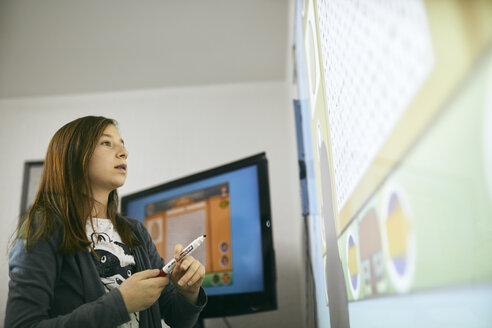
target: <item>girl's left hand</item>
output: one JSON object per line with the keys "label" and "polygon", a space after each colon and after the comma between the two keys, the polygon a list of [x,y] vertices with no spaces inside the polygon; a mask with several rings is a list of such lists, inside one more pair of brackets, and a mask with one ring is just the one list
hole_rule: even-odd
{"label": "girl's left hand", "polygon": [[[205,275],[205,267],[197,260],[191,256],[187,256],[181,261],[177,263],[170,277],[177,290],[192,303],[195,304],[197,300],[199,291]],[[181,244],[174,245],[174,256],[177,257],[184,248]]]}

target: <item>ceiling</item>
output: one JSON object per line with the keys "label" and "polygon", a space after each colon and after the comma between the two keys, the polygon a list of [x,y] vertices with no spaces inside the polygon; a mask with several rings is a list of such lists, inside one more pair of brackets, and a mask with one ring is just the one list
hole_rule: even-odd
{"label": "ceiling", "polygon": [[22,97],[111,91],[212,84],[222,84],[278,80],[285,80],[288,49],[287,38],[290,27],[288,21],[290,0],[185,0],[178,1],[156,0],[137,1],[133,0],[0,0],[0,98]]}

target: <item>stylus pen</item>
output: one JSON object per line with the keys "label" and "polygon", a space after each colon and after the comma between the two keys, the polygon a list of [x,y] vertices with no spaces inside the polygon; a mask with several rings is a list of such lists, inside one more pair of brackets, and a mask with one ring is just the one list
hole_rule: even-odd
{"label": "stylus pen", "polygon": [[187,256],[189,255],[205,241],[206,235],[202,235],[193,241],[185,248],[182,251],[178,256],[177,258],[174,258],[170,261],[161,269],[160,276],[164,276],[164,277],[170,274],[173,270],[177,263],[179,262]]}

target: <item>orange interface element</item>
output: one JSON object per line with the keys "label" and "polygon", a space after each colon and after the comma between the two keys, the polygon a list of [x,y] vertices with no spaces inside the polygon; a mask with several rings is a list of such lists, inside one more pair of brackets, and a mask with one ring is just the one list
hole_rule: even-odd
{"label": "orange interface element", "polygon": [[[206,268],[206,273],[228,271],[232,270],[232,256],[230,212],[229,194],[212,196],[205,201],[195,202],[178,202],[173,208],[166,211],[161,211],[145,217],[145,225],[161,257],[169,260],[172,255],[172,244],[179,243],[187,243],[187,241],[178,240],[181,233],[177,233],[176,230],[183,232],[191,230],[189,216],[200,212],[204,212],[205,224],[205,231],[192,233],[195,235],[206,234],[205,249],[201,253],[199,249],[194,256],[204,264]],[[204,252],[204,260],[197,255]]]}

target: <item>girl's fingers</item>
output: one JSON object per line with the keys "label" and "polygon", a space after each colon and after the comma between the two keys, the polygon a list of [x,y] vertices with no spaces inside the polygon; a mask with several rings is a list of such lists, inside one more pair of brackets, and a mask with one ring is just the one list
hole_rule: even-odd
{"label": "girl's fingers", "polygon": [[182,266],[182,271],[185,272],[183,276],[180,279],[178,283],[181,286],[183,286],[189,282],[190,280],[195,274],[201,265],[199,261],[193,260],[195,261],[188,261],[184,263],[182,263],[183,267]]}
{"label": "girl's fingers", "polygon": [[205,271],[203,266],[200,266],[198,269],[188,282],[188,286],[195,286],[198,282],[200,286],[202,282],[204,277]]}
{"label": "girl's fingers", "polygon": [[183,248],[184,247],[180,244],[176,244],[173,249],[174,258],[177,259],[179,258],[179,254],[182,252]]}

